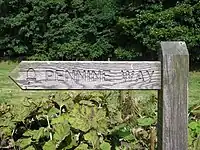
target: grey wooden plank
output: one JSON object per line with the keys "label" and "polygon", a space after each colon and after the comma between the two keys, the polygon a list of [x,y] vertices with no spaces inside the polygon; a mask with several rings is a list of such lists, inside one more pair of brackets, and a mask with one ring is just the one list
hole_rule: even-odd
{"label": "grey wooden plank", "polygon": [[23,61],[11,72],[10,77],[23,89],[160,89],[161,85],[161,70],[159,61]]}
{"label": "grey wooden plank", "polygon": [[187,145],[188,136],[187,138],[187,131],[188,115],[187,117],[188,109],[188,83],[189,61],[189,57],[186,45],[184,42],[161,42],[162,54],[162,59],[161,57],[162,62],[161,66],[162,70],[162,83],[161,90],[159,90],[158,114],[158,150],[187,150],[188,146]]}

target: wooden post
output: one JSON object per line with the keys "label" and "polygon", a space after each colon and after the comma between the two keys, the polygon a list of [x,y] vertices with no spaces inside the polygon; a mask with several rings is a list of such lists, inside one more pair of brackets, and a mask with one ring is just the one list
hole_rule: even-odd
{"label": "wooden post", "polygon": [[161,90],[159,90],[158,114],[158,150],[187,150],[188,146],[187,144],[188,138],[187,134],[188,112],[188,84],[189,62],[189,56],[187,48],[185,42],[161,42],[162,53],[161,60],[161,72],[162,70],[161,79]]}

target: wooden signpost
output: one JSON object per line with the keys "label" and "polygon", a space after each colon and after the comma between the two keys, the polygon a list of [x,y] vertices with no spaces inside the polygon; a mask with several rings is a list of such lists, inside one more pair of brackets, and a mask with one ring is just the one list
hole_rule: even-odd
{"label": "wooden signpost", "polygon": [[16,68],[11,72],[10,77],[17,85],[23,89],[29,90],[38,89],[90,89],[92,90],[99,89],[97,90],[116,89],[120,90],[125,89],[153,89],[158,90],[159,97],[158,106],[158,150],[187,150],[187,127],[188,95],[188,84],[189,62],[189,55],[185,42],[161,42],[161,52],[160,61],[85,61],[22,61],[17,68]]}
{"label": "wooden signpost", "polygon": [[22,61],[19,65],[11,74],[11,78],[23,89],[161,89],[161,79],[160,62],[114,62],[110,61],[104,62],[98,61],[94,62],[82,61],[60,61],[62,62],[52,61],[45,62],[39,61]]}

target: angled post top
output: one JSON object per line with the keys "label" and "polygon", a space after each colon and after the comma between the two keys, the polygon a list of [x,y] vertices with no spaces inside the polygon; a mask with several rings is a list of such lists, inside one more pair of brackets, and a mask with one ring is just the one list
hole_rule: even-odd
{"label": "angled post top", "polygon": [[181,41],[162,41],[161,44],[162,53],[163,57],[165,55],[189,55],[187,47],[185,42]]}

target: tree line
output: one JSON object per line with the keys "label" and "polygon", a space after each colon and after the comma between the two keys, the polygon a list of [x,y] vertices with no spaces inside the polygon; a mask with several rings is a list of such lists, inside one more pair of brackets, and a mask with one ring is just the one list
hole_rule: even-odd
{"label": "tree line", "polygon": [[185,41],[189,49],[191,63],[195,63],[200,62],[200,4],[199,0],[113,0],[0,0],[0,57],[7,56],[14,58],[22,56],[29,60],[107,60],[109,57],[112,60],[156,60],[160,49],[159,41]]}

